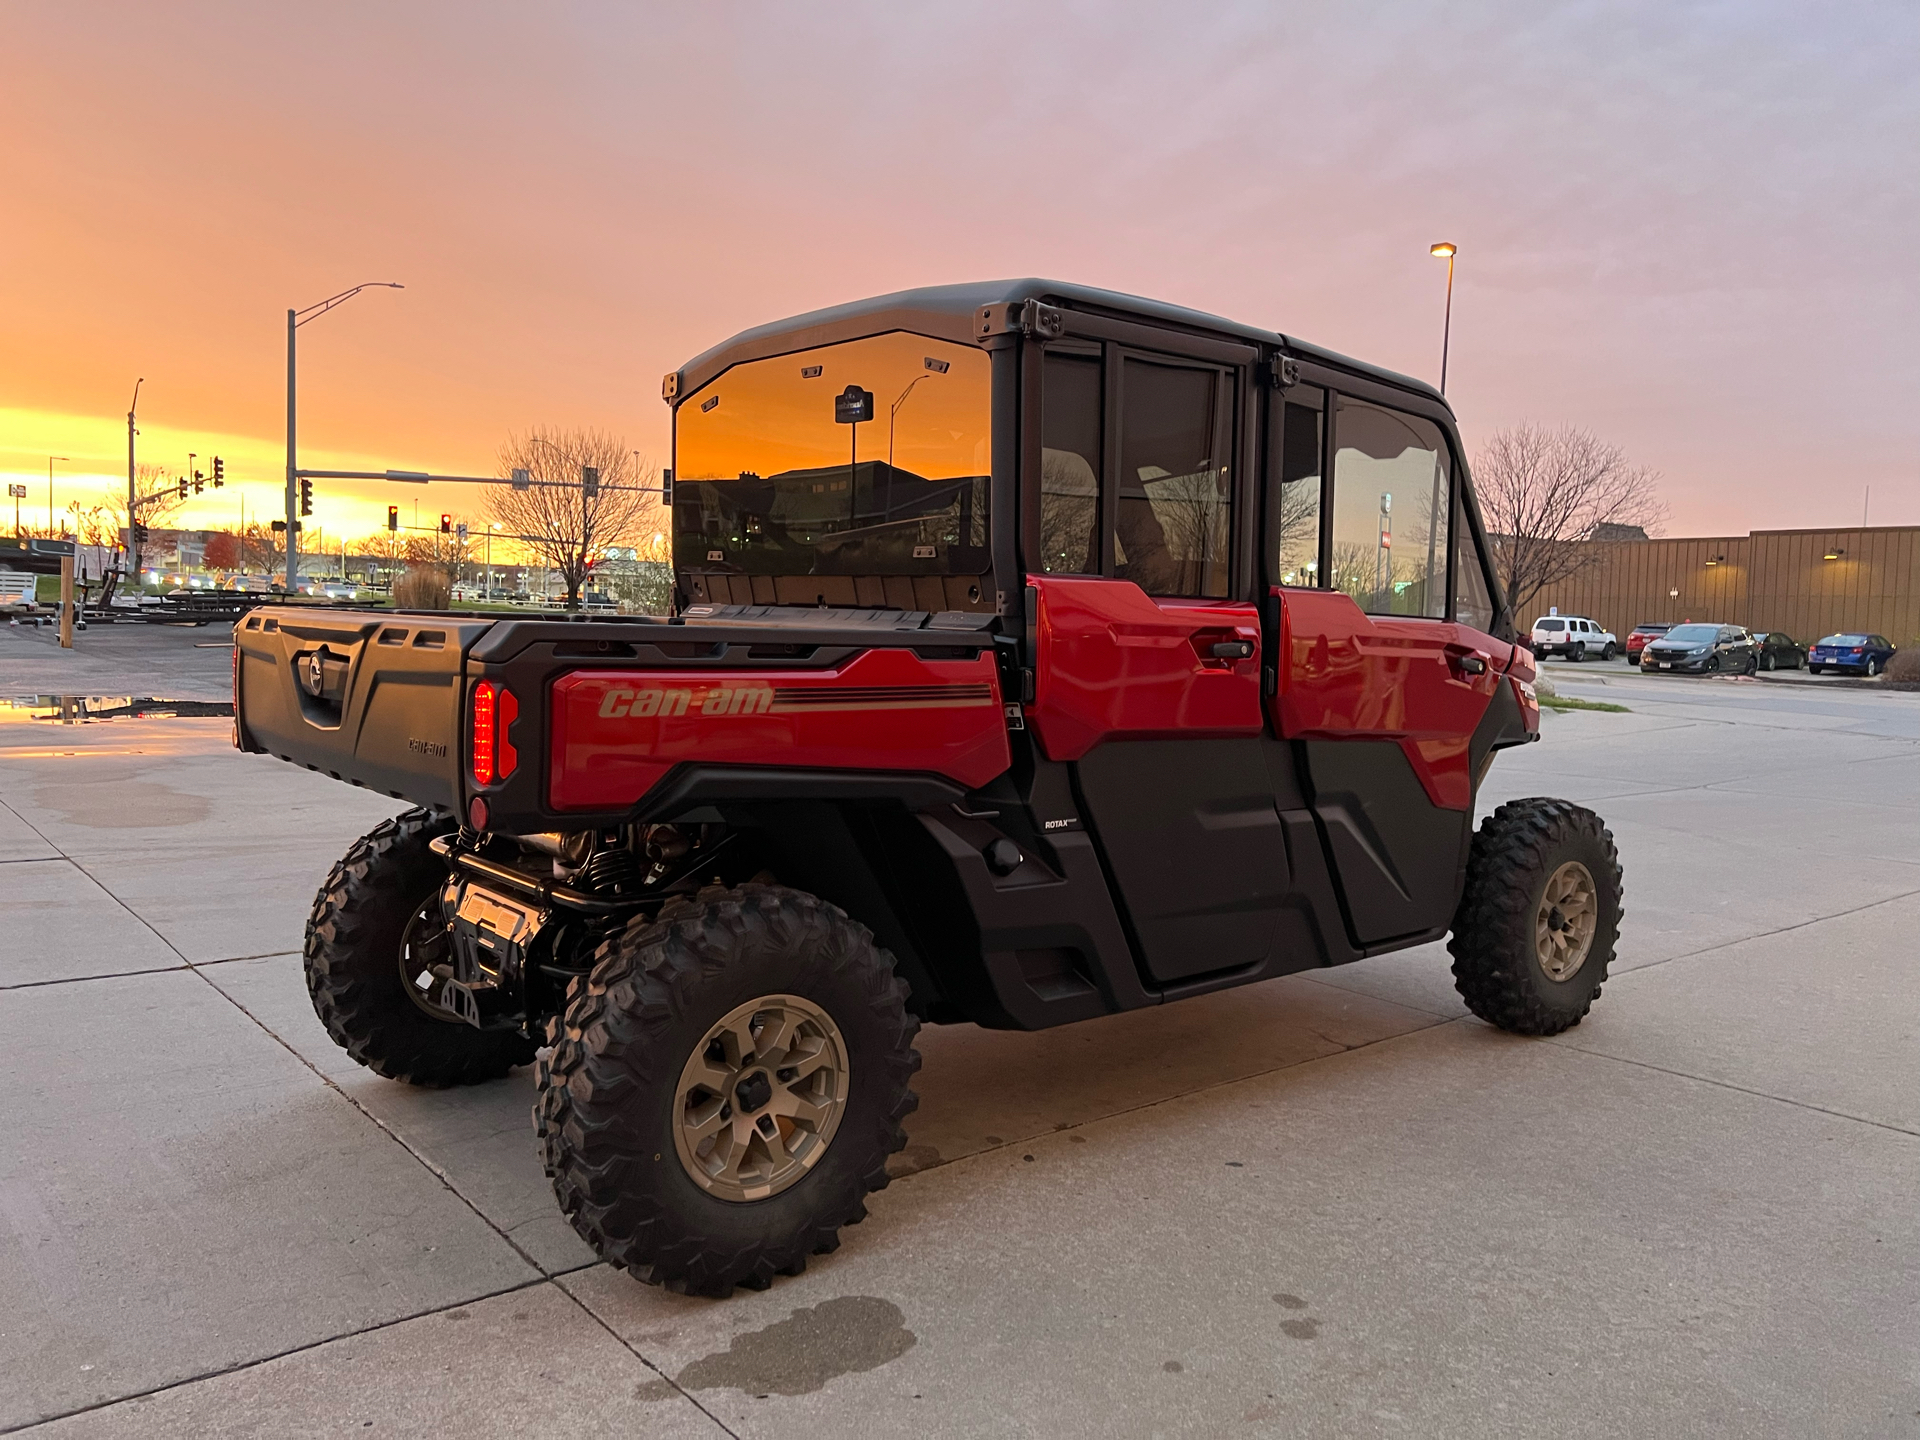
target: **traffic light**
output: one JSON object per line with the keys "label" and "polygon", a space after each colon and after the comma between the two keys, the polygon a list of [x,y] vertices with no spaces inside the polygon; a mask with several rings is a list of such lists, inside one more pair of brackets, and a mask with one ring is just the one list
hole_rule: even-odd
{"label": "traffic light", "polygon": [[452,530],[452,519],[451,515],[447,513],[443,513],[440,518],[440,531],[444,534],[450,534]]}
{"label": "traffic light", "polygon": [[313,487],[311,478],[301,477],[299,483],[299,499],[300,503],[299,512],[301,516],[305,517],[313,515]]}
{"label": "traffic light", "polygon": [[588,499],[597,498],[599,491],[600,472],[597,467],[589,466],[582,466],[582,475],[583,498]]}
{"label": "traffic light", "polygon": [[185,500],[189,493],[189,481],[185,476],[181,476],[177,482],[179,499]]}
{"label": "traffic light", "polygon": [[145,542],[149,537],[149,527],[144,524],[135,524],[134,529],[136,542]]}
{"label": "traffic light", "polygon": [[222,488],[224,483],[224,461],[220,456],[214,456],[212,462],[212,485],[216,488]]}
{"label": "traffic light", "polygon": [[395,532],[398,528],[399,511],[397,505],[389,505],[387,515],[387,527],[390,532]]}
{"label": "traffic light", "polygon": [[205,478],[203,472],[197,471],[193,471],[192,487],[193,493],[197,495],[203,493]]}

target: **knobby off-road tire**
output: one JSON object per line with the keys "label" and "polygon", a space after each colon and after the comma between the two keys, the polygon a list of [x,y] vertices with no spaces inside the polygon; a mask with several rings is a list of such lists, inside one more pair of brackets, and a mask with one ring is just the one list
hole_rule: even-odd
{"label": "knobby off-road tire", "polygon": [[534,1060],[535,1046],[513,1031],[485,1031],[428,1013],[409,993],[402,966],[402,948],[410,923],[447,881],[447,864],[428,849],[428,840],[457,828],[453,817],[416,808],[380,825],[353,845],[318,891],[305,933],[306,981],[316,1012],[331,1037],[359,1063],[385,1077],[427,1087],[445,1087],[490,1081]]}
{"label": "knobby off-road tire", "polygon": [[[667,904],[654,921],[638,920],[599,948],[591,975],[574,983],[567,1008],[551,1027],[552,1049],[541,1059],[535,1119],[545,1165],[564,1214],[601,1256],[645,1281],[685,1293],[724,1297],[739,1285],[762,1290],[778,1274],[800,1274],[809,1255],[836,1249],[839,1228],[865,1218],[864,1196],[887,1185],[886,1159],[906,1143],[901,1121],[919,1104],[909,1084],[921,1061],[913,1043],[919,1023],[906,1012],[907,987],[866,928],[812,895],[776,886],[749,884]],[[716,1027],[756,1001],[798,1000],[818,1012],[843,1049],[846,1079],[836,1125],[811,1166],[762,1199],[727,1198],[698,1180],[678,1147],[690,1113],[685,1082],[696,1054],[710,1054]]]}
{"label": "knobby off-road tire", "polygon": [[[1456,986],[1472,1013],[1503,1029],[1526,1035],[1552,1035],[1579,1023],[1599,994],[1613,955],[1622,913],[1622,874],[1611,834],[1593,811],[1552,798],[1531,798],[1505,803],[1483,822],[1472,841],[1465,889],[1455,915],[1449,944]],[[1591,921],[1578,956],[1566,939],[1585,916]],[[1566,915],[1553,904],[1554,895],[1568,895]]]}

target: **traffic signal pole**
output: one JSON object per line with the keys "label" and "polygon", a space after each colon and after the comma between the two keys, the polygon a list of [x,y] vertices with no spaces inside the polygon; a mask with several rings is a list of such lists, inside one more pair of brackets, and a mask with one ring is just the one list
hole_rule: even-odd
{"label": "traffic signal pole", "polygon": [[288,595],[298,594],[297,576],[298,570],[296,407],[296,392],[295,385],[297,312],[290,308],[287,313],[287,383],[286,502],[286,532],[287,555],[285,586]]}

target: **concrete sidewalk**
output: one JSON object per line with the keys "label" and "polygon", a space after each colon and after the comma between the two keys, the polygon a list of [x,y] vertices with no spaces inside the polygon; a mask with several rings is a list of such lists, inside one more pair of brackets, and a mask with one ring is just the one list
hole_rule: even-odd
{"label": "concrete sidewalk", "polygon": [[362,1072],[327,1040],[307,1002],[297,954],[306,907],[332,859],[395,804],[228,746],[224,720],[0,726],[0,1100],[10,1124],[0,1170],[0,1428],[124,1436],[569,1431],[658,1435],[1912,1435],[1920,1409],[1920,1089],[1912,958],[1920,907],[1920,697],[1584,675],[1567,688],[1632,705],[1632,714],[1548,714],[1546,741],[1496,764],[1485,801],[1552,792],[1594,805],[1614,829],[1627,869],[1628,913],[1616,972],[1586,1023],[1552,1042],[1518,1041],[1463,1015],[1438,946],[1038,1035],[928,1028],[910,1145],[867,1221],[800,1277],[722,1303],[665,1295],[600,1265],[559,1216],[533,1150],[530,1072],[466,1091],[417,1091]]}

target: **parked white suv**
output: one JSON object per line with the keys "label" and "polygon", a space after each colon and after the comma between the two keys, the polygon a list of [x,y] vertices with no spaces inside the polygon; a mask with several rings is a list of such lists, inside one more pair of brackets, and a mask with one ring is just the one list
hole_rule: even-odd
{"label": "parked white suv", "polygon": [[1603,660],[1612,660],[1620,649],[1617,636],[1585,617],[1551,615],[1536,619],[1532,628],[1531,645],[1536,658],[1544,658],[1550,654],[1562,654],[1576,663],[1591,654]]}

